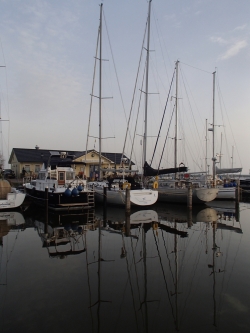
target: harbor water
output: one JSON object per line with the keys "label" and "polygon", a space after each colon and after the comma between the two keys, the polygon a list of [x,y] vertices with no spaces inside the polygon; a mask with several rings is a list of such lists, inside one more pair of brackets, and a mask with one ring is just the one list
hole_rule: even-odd
{"label": "harbor water", "polygon": [[111,332],[211,332],[249,332],[250,322],[250,204],[242,201],[238,207],[232,202],[215,202],[208,206],[193,207],[191,212],[185,206],[158,204],[142,210],[133,208],[130,215],[125,215],[124,208],[108,206],[105,215],[101,206],[92,211],[86,211],[80,214],[50,214],[46,217],[44,211],[31,206],[26,211],[0,212],[0,253],[1,257],[0,270],[0,333],[26,332]]}

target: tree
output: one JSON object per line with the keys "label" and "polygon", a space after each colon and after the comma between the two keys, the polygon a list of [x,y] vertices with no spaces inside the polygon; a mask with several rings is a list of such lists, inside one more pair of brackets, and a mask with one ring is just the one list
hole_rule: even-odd
{"label": "tree", "polygon": [[3,156],[1,152],[0,153],[0,169],[3,170],[4,166],[4,161],[5,161]]}

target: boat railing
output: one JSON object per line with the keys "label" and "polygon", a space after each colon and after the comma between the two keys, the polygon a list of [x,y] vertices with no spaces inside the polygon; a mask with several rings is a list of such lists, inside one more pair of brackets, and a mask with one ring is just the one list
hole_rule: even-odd
{"label": "boat railing", "polygon": [[34,179],[30,176],[26,176],[24,177],[23,178],[23,184],[28,183],[29,183]]}

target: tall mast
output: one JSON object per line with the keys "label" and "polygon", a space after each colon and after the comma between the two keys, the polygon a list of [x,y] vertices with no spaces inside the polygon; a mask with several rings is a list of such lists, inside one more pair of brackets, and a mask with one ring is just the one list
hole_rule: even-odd
{"label": "tall mast", "polygon": [[100,18],[99,37],[99,43],[100,41],[99,48],[99,59],[100,63],[99,68],[99,161],[98,172],[99,180],[102,179],[101,174],[101,159],[102,145],[101,147],[102,139],[102,129],[101,124],[102,118],[101,120],[102,114],[102,8],[103,4],[101,4],[100,7]]}
{"label": "tall mast", "polygon": [[212,143],[213,141],[212,152],[213,170],[213,186],[215,186],[215,167],[216,163],[215,150],[215,76],[216,72],[217,71],[213,72],[213,119],[212,128],[213,138]]}
{"label": "tall mast", "polygon": [[222,151],[222,137],[223,135],[221,131],[221,139],[220,152],[219,157],[220,167],[221,169],[221,165]]}
{"label": "tall mast", "polygon": [[143,167],[146,161],[147,142],[147,117],[148,99],[148,82],[149,64],[149,54],[150,36],[150,20],[151,4],[152,0],[149,1],[148,18],[148,25],[147,44],[147,49],[146,68],[146,77],[145,96],[145,120],[144,129],[143,148]]}
{"label": "tall mast", "polygon": [[206,175],[208,175],[208,171],[207,156],[207,131],[208,133],[207,119],[206,120],[206,129],[205,127],[206,133],[205,140],[206,144],[205,151],[205,167]]}
{"label": "tall mast", "polygon": [[176,169],[177,167],[177,149],[178,131],[178,66],[179,62],[177,59],[176,64],[176,97],[175,106],[176,104],[175,113],[175,139],[174,144],[175,142],[174,149],[175,147],[174,156],[174,165]]}

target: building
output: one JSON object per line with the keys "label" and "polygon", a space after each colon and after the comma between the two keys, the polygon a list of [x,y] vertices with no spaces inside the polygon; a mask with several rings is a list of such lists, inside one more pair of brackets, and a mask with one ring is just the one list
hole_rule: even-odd
{"label": "building", "polygon": [[[75,156],[72,167],[75,169],[75,173],[77,176],[84,177],[94,180],[98,176],[99,156],[99,152],[93,149],[86,152],[84,151],[51,150],[45,149],[40,149],[37,145],[35,149],[17,148],[13,148],[8,162],[11,166],[11,168],[15,173],[17,178],[23,178],[23,170],[25,170],[27,176],[36,177],[43,164],[46,165],[49,159],[50,153],[56,151],[60,153],[65,152],[68,154]],[[118,169],[122,167],[121,163],[122,153],[102,153],[101,157],[101,161],[102,169]],[[122,156],[128,161],[124,164],[125,168],[129,168],[129,159],[125,156]],[[130,166],[134,165],[133,161]]]}

